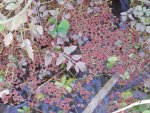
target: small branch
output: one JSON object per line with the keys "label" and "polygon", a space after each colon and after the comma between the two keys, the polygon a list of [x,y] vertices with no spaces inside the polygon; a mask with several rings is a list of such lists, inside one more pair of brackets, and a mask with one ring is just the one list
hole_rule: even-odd
{"label": "small branch", "polygon": [[119,110],[112,112],[113,113],[118,113],[122,111],[124,111],[135,106],[146,104],[150,104],[150,99],[146,99],[148,100],[142,100],[131,104]]}
{"label": "small branch", "polygon": [[55,77],[62,73],[66,70],[66,68],[64,69],[58,73],[59,74],[53,75],[55,76],[51,78],[47,81],[38,87],[37,88],[35,91],[36,92],[49,82]]}
{"label": "small branch", "polygon": [[118,79],[118,77],[114,76],[104,85],[104,87],[100,89],[100,90],[96,95],[87,106],[83,112],[84,113],[93,113],[94,109],[96,108],[98,104],[100,104],[103,99],[108,93],[112,88],[114,86]]}
{"label": "small branch", "polygon": [[51,2],[53,2],[53,0],[50,0],[50,1],[38,3],[36,4],[41,4],[42,5],[47,4]]}
{"label": "small branch", "polygon": [[62,53],[64,57],[66,57],[67,58],[75,64],[76,64],[76,62],[65,54],[66,53]]}

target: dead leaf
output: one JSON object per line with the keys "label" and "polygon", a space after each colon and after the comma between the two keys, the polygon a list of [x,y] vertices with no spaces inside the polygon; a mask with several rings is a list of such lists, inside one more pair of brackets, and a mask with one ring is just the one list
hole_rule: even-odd
{"label": "dead leaf", "polygon": [[31,43],[29,39],[26,39],[25,42],[27,52],[29,56],[32,60],[33,61],[34,60],[34,56],[32,47]]}
{"label": "dead leaf", "polygon": [[71,58],[76,61],[81,59],[82,57],[82,55],[73,55]]}
{"label": "dead leaf", "polygon": [[73,63],[69,60],[67,64],[67,71],[72,67]]}
{"label": "dead leaf", "polygon": [[67,47],[64,47],[64,52],[69,55],[70,54],[74,51],[76,50],[77,46],[71,46]]}
{"label": "dead leaf", "polygon": [[46,51],[45,60],[45,66],[47,66],[51,63],[52,59],[52,57],[50,53],[50,51]]}
{"label": "dead leaf", "polygon": [[5,46],[9,46],[11,43],[13,39],[13,35],[10,31],[4,38],[4,42]]}
{"label": "dead leaf", "polygon": [[86,71],[86,66],[84,62],[80,62],[76,63],[76,64],[79,68],[81,71],[82,72]]}
{"label": "dead leaf", "polygon": [[58,59],[57,57],[56,65],[59,65],[65,61],[65,58],[62,53],[60,53]]}

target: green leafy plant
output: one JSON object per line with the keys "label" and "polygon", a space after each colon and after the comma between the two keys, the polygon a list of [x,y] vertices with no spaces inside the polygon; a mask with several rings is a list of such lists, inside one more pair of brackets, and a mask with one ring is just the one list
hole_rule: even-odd
{"label": "green leafy plant", "polygon": [[27,106],[23,106],[23,108],[22,109],[18,109],[16,110],[20,113],[30,113],[30,108]]}
{"label": "green leafy plant", "polygon": [[150,113],[150,110],[146,110],[141,113]]}
{"label": "green leafy plant", "polygon": [[43,93],[39,93],[35,95],[35,98],[40,101],[44,100],[44,96],[45,97]]}
{"label": "green leafy plant", "polygon": [[69,29],[70,25],[68,21],[69,20],[64,19],[58,24],[57,18],[56,20],[54,17],[52,17],[47,21],[55,27],[51,30],[53,31],[50,31],[50,35],[54,37],[58,35],[60,37],[62,37],[62,35],[66,35]]}
{"label": "green leafy plant", "polygon": [[121,105],[123,107],[127,106],[127,103],[126,102],[122,102]]}
{"label": "green leafy plant", "polygon": [[121,77],[124,81],[125,80],[130,78],[130,74],[127,70],[126,73],[125,71],[123,75],[121,75]]}
{"label": "green leafy plant", "polygon": [[0,32],[4,31],[4,27],[5,29],[4,25],[0,24]]}
{"label": "green leafy plant", "polygon": [[133,96],[132,92],[128,90],[129,91],[123,92],[121,93],[121,97],[125,99],[127,99]]}
{"label": "green leafy plant", "polygon": [[63,113],[63,111],[61,110],[59,110],[58,113]]}
{"label": "green leafy plant", "polygon": [[137,112],[138,113],[150,113],[150,110],[148,110],[149,108],[149,106],[145,105],[141,105],[133,107],[133,109],[132,110]]}
{"label": "green leafy plant", "polygon": [[108,61],[106,65],[107,65],[108,68],[112,68],[116,63],[118,60],[119,59],[115,56],[111,56],[113,57],[109,57],[107,61]]}
{"label": "green leafy plant", "polygon": [[71,85],[74,79],[73,78],[69,78],[68,81],[66,76],[63,76],[60,81],[61,82],[56,81],[55,84],[56,85],[60,87],[62,87],[66,88],[66,89],[70,94],[72,90]]}

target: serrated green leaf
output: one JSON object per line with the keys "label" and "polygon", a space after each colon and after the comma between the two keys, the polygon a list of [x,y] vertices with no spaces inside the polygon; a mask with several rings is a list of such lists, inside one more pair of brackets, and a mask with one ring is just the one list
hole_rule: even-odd
{"label": "serrated green leaf", "polygon": [[69,93],[73,92],[72,91],[72,88],[69,86],[64,87],[66,88]]}
{"label": "serrated green leaf", "polygon": [[63,85],[63,84],[57,81],[56,80],[55,85],[62,87]]}
{"label": "serrated green leaf", "polygon": [[117,60],[118,62],[118,58],[115,56],[110,57],[108,58],[108,62],[112,64],[116,63]]}
{"label": "serrated green leaf", "polygon": [[130,74],[127,70],[122,76],[121,74],[121,78],[124,80],[129,79],[130,78]]}
{"label": "serrated green leaf", "polygon": [[129,75],[131,74],[127,71],[126,71],[123,76],[126,78],[124,79],[129,79],[131,77]]}
{"label": "serrated green leaf", "polygon": [[0,77],[0,82],[4,82],[4,77]]}
{"label": "serrated green leaf", "polygon": [[107,63],[106,65],[110,70],[113,66],[113,64],[111,63]]}
{"label": "serrated green leaf", "polygon": [[107,61],[109,62],[106,64],[107,67],[111,69],[118,60],[119,59],[115,56],[111,56],[113,57],[109,57]]}
{"label": "serrated green leaf", "polygon": [[122,98],[127,99],[128,99],[128,98],[133,96],[132,92],[128,91],[124,92],[122,92],[121,95]]}
{"label": "serrated green leaf", "polygon": [[139,111],[142,112],[146,110],[147,110],[147,106],[145,105],[140,105],[139,107]]}
{"label": "serrated green leaf", "polygon": [[59,110],[58,113],[63,113],[63,111],[61,110]]}
{"label": "serrated green leaf", "polygon": [[150,22],[150,18],[146,18],[145,21],[148,25]]}
{"label": "serrated green leaf", "polygon": [[63,20],[62,20],[58,26],[57,30],[59,34],[60,33],[67,34],[68,31],[70,26],[68,21],[65,19]]}
{"label": "serrated green leaf", "polygon": [[35,95],[36,99],[41,101],[42,100],[44,99],[44,94],[40,93],[39,93]]}
{"label": "serrated green leaf", "polygon": [[123,102],[121,104],[122,108],[123,107],[127,106],[127,103]]}
{"label": "serrated green leaf", "polygon": [[64,62],[63,64],[60,64],[60,69],[63,69],[65,66]]}
{"label": "serrated green leaf", "polygon": [[61,79],[61,83],[64,85],[66,82],[66,76],[63,76]]}
{"label": "serrated green leaf", "polygon": [[74,79],[73,78],[69,78],[66,83],[65,85],[70,85],[73,81]]}
{"label": "serrated green leaf", "polygon": [[27,106],[23,106],[23,108],[24,112],[29,113],[30,113],[30,108]]}
{"label": "serrated green leaf", "polygon": [[57,25],[57,19],[53,17],[50,17],[48,21],[51,25],[52,24]]}
{"label": "serrated green leaf", "polygon": [[4,27],[5,29],[4,25],[0,24],[0,32],[4,31]]}
{"label": "serrated green leaf", "polygon": [[143,113],[150,113],[150,110],[144,110],[146,111],[142,112]]}
{"label": "serrated green leaf", "polygon": [[127,98],[133,95],[132,94],[130,91],[129,91],[126,92],[126,96]]}
{"label": "serrated green leaf", "polygon": [[139,106],[134,106],[132,109],[132,110],[137,111],[139,111]]}

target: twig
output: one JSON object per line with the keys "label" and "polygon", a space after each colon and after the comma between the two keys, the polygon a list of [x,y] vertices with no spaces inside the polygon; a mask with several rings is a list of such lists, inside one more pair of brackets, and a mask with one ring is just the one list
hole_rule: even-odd
{"label": "twig", "polygon": [[122,111],[124,111],[135,106],[146,104],[150,104],[150,99],[146,99],[148,100],[142,100],[131,104],[119,110],[112,112],[113,113],[118,113]]}
{"label": "twig", "polygon": [[118,77],[114,76],[104,85],[105,86],[101,89],[100,90],[96,95],[87,106],[83,112],[84,113],[93,113],[94,109],[96,108],[98,104],[100,104],[103,99],[108,93],[112,88],[114,86],[118,79]]}
{"label": "twig", "polygon": [[36,4],[41,4],[42,5],[47,4],[51,2],[53,2],[53,0],[50,0],[50,1],[38,3]]}
{"label": "twig", "polygon": [[58,73],[59,74],[54,75],[54,77],[53,77],[38,87],[37,88],[35,91],[36,92],[46,84],[52,80],[52,79],[62,73],[66,70],[66,68],[64,69]]}
{"label": "twig", "polygon": [[67,58],[75,64],[76,64],[76,62],[65,54],[66,53],[62,53],[64,57],[66,57]]}

